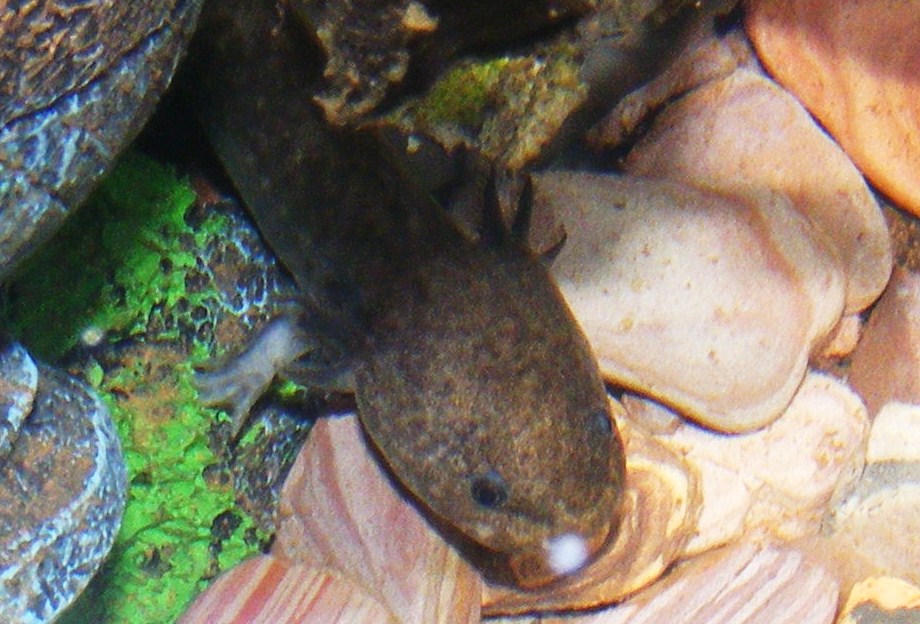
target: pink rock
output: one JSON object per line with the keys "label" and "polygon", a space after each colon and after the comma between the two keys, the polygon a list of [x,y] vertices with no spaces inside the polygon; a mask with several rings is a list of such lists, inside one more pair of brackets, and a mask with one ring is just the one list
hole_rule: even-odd
{"label": "pink rock", "polygon": [[349,580],[331,571],[309,566],[296,565],[270,556],[260,556],[245,561],[217,579],[179,619],[179,624],[285,624],[299,622],[321,622],[325,624],[395,624],[399,621],[364,590]]}
{"label": "pink rock", "polygon": [[691,560],[677,567],[666,580],[650,587],[616,607],[573,617],[549,617],[538,620],[545,624],[641,624],[658,623],[681,624],[829,624],[834,621],[838,592],[837,583],[824,569],[811,563],[795,550],[739,544]]}
{"label": "pink rock", "polygon": [[479,576],[428,524],[413,505],[399,495],[370,454],[355,417],[324,418],[316,423],[285,483],[280,504],[280,523],[272,553],[297,561],[330,568],[363,586],[373,598],[387,607],[404,624],[420,622],[460,624],[479,622],[481,583]]}

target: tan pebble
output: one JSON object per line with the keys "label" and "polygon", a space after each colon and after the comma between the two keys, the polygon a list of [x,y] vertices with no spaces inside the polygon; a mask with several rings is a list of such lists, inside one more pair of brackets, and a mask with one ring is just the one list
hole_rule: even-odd
{"label": "tan pebble", "polygon": [[565,222],[568,238],[551,269],[598,356],[603,372],[611,381],[654,397],[711,428],[734,432],[754,430],[774,420],[787,406],[804,375],[810,351],[838,323],[843,303],[843,284],[839,264],[815,234],[811,224],[778,195],[763,195],[758,201],[728,199],[674,182],[607,175],[555,172],[535,176],[535,203],[552,206]]}
{"label": "tan pebble", "polygon": [[618,538],[609,550],[570,580],[538,592],[525,592],[494,585],[486,585],[483,597],[483,613],[490,616],[528,613],[537,611],[585,609],[615,602],[656,580],[675,560],[689,538],[699,513],[700,495],[696,476],[679,457],[620,418],[616,419],[626,447],[627,475],[624,510]]}
{"label": "tan pebble", "polygon": [[888,577],[874,577],[862,581],[854,586],[836,624],[903,624],[920,621],[920,588],[901,579]]}
{"label": "tan pebble", "polygon": [[892,274],[891,283],[873,310],[860,341],[853,354],[849,375],[849,383],[864,399],[872,416],[888,401],[899,401],[909,403],[920,403],[920,276],[897,267]]}
{"label": "tan pebble", "polygon": [[[685,423],[672,433],[659,434],[654,437],[686,458],[701,476],[703,506],[694,538],[688,543],[686,554],[693,554],[724,544],[745,534],[774,536],[786,541],[818,530],[829,503],[856,482],[863,465],[863,451],[868,430],[868,421],[864,406],[855,394],[834,378],[818,373],[809,373],[786,412],[770,426],[749,434],[726,436]],[[627,407],[635,405],[635,401],[624,402]]]}
{"label": "tan pebble", "polygon": [[279,506],[279,526],[272,553],[296,561],[332,569],[365,587],[404,624],[422,622],[459,624],[480,622],[480,577],[426,522],[415,507],[397,493],[370,454],[354,417],[324,418],[316,423],[285,483]]}
{"label": "tan pebble", "polygon": [[826,529],[830,534],[831,548],[844,557],[860,559],[868,563],[876,573],[901,577],[915,584],[920,584],[920,462],[883,462],[868,464],[859,481],[845,501],[836,508],[826,521]]}
{"label": "tan pebble", "polygon": [[[703,496],[703,504],[694,534],[685,547],[683,556],[691,556],[728,543],[740,537],[744,531],[746,518],[752,505],[751,493],[737,471],[703,457],[696,457],[691,454],[687,456],[700,478],[700,485]],[[622,396],[621,402],[627,413],[628,421],[665,444],[687,424],[673,411],[653,401],[629,394]],[[716,432],[705,432],[718,441],[726,437]],[[686,453],[686,448],[678,447],[679,453]]]}
{"label": "tan pebble", "polygon": [[870,432],[866,457],[867,464],[886,461],[909,462],[920,462],[920,405],[898,403],[887,403],[874,419]]}
{"label": "tan pebble", "polygon": [[651,435],[671,435],[684,425],[684,421],[679,414],[656,402],[634,394],[628,393],[621,397],[620,402],[628,415],[630,423],[640,427],[647,433]]}
{"label": "tan pebble", "polygon": [[411,1],[405,8],[402,23],[406,30],[416,33],[430,33],[437,29],[438,19],[432,16],[420,2]]}
{"label": "tan pebble", "polygon": [[863,324],[860,314],[850,314],[842,317],[825,342],[821,345],[818,353],[814,354],[812,359],[821,362],[827,362],[841,359],[851,354],[855,349],[861,336]]}
{"label": "tan pebble", "polygon": [[860,173],[840,148],[818,127],[799,102],[769,79],[748,69],[739,69],[726,78],[704,85],[661,112],[652,127],[629,154],[625,168],[631,174],[678,179],[713,190],[741,196],[764,190],[782,192],[833,244],[845,269],[847,282],[845,310],[850,313],[862,310],[876,299],[887,282],[892,263],[890,243],[884,218]]}

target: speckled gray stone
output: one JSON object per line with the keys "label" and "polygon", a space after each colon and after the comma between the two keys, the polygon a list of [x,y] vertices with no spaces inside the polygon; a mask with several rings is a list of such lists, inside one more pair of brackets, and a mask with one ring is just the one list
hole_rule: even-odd
{"label": "speckled gray stone", "polygon": [[107,409],[89,389],[71,377],[39,364],[37,390],[32,411],[25,420],[10,454],[0,466],[0,622],[37,623],[50,621],[79,594],[99,567],[111,546],[120,524],[126,498],[127,478],[119,440]]}
{"label": "speckled gray stone", "polygon": [[23,422],[31,411],[38,384],[38,374],[37,367],[24,348],[17,344],[11,344],[0,350],[0,462],[4,461],[12,450]]}

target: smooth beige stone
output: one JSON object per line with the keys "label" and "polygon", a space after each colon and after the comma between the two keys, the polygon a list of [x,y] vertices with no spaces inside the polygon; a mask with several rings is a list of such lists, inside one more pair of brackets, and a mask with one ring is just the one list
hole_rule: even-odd
{"label": "smooth beige stone", "polygon": [[895,402],[886,404],[874,419],[870,432],[866,457],[867,464],[887,461],[910,462],[920,463],[920,405],[899,403]]}
{"label": "smooth beige stone", "polygon": [[896,268],[893,272],[890,284],[873,310],[862,336],[852,356],[848,382],[864,399],[871,414],[875,414],[883,405],[891,401],[920,404],[920,276],[901,268]]}
{"label": "smooth beige stone", "polygon": [[[686,548],[685,555],[695,554],[746,536],[769,536],[789,540],[818,531],[829,503],[855,483],[863,466],[864,449],[869,426],[864,406],[856,395],[836,379],[819,373],[809,373],[786,412],[770,426],[754,433],[726,436],[686,423],[673,430],[654,434],[655,438],[681,455],[701,476],[703,504],[695,535]],[[648,412],[665,409],[650,402],[643,403],[633,400],[623,401],[632,419],[634,414],[638,423],[649,422]]]}
{"label": "smooth beige stone", "polygon": [[534,176],[535,203],[550,205],[564,220],[569,237],[552,266],[554,276],[597,353],[604,374],[615,383],[654,397],[709,427],[732,432],[749,431],[770,423],[785,409],[804,375],[810,351],[839,321],[843,304],[843,279],[839,264],[808,222],[780,195],[766,194],[757,200],[725,198],[674,182],[608,175],[554,172]]}
{"label": "smooth beige stone", "polygon": [[725,78],[705,84],[661,111],[647,134],[637,143],[627,158],[625,169],[630,174],[676,179],[716,191],[743,197],[766,190],[783,193],[831,241],[842,262],[847,279],[845,312],[854,313],[870,305],[883,290],[892,267],[891,248],[887,228],[880,208],[858,170],[846,155],[819,127],[794,97],[760,74],[742,67]]}
{"label": "smooth beige stone", "polygon": [[[692,463],[699,473],[704,494],[703,503],[695,533],[685,548],[684,556],[692,556],[729,543],[743,535],[753,506],[753,496],[757,494],[751,491],[736,471],[709,460],[701,458]],[[717,500],[712,499],[717,496]]]}

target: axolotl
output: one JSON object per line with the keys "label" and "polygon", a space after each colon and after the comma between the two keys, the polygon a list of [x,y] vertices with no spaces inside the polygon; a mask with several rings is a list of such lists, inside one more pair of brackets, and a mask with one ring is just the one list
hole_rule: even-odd
{"label": "axolotl", "polygon": [[[615,539],[625,471],[622,443],[611,418],[606,390],[589,344],[544,266],[510,234],[469,241],[405,169],[395,164],[375,137],[329,127],[312,102],[319,73],[309,38],[301,33],[296,19],[263,0],[231,0],[206,7],[201,27],[202,43],[190,54],[198,85],[197,112],[222,163],[267,240],[304,290],[304,313],[272,323],[239,360],[202,380],[209,401],[236,399],[238,417],[272,377],[304,351],[330,352],[327,369],[351,371],[359,418],[367,437],[395,478],[433,520],[482,557],[500,578],[526,588],[542,587],[585,566]],[[315,366],[305,377],[317,379],[322,371]]]}

